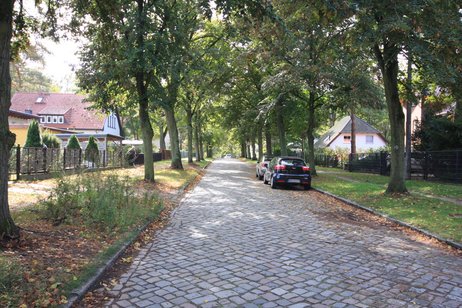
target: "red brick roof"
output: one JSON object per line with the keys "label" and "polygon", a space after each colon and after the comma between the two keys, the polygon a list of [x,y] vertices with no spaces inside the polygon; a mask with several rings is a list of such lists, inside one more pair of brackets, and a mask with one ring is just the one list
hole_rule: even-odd
{"label": "red brick roof", "polygon": [[81,130],[102,130],[104,126],[104,120],[106,116],[102,113],[95,110],[89,110],[92,103],[85,100],[85,96],[77,94],[51,93],[15,93],[11,100],[11,110],[22,112],[31,111],[33,115],[64,115],[64,119],[65,123],[46,123],[46,126],[64,129]]}

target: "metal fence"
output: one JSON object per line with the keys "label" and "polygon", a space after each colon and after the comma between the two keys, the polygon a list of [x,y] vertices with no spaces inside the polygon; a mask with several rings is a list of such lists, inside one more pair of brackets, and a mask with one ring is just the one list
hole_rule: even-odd
{"label": "metal fence", "polygon": [[338,168],[342,167],[342,163],[338,156],[334,155],[330,155],[319,154],[315,155],[315,163],[317,166],[330,167],[334,168]]}
{"label": "metal fence", "polygon": [[[411,177],[416,178],[420,178],[428,180],[438,180],[458,182],[462,182],[462,150],[447,150],[445,151],[432,151],[418,152],[416,151],[411,153]],[[391,165],[389,152],[380,152],[378,153],[364,153],[350,154],[347,162],[341,162],[336,155],[315,155],[315,163],[319,166],[343,168],[352,172],[359,172],[372,173],[384,175],[389,175]]]}
{"label": "metal fence", "polygon": [[111,167],[123,167],[127,166],[126,151],[126,147],[115,147],[108,150],[102,150],[97,153],[91,153],[94,155],[85,155],[85,151],[80,149],[36,148],[22,148],[19,146],[12,148],[9,162],[9,180],[18,180],[22,176],[27,175],[50,174],[70,170],[99,169]]}

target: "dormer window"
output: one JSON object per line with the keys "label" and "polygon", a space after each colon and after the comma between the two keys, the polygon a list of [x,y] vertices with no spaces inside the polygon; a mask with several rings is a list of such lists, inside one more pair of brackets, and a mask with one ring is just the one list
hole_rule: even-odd
{"label": "dormer window", "polygon": [[43,97],[39,96],[41,97],[39,97],[36,99],[36,103],[42,103],[43,101]]}

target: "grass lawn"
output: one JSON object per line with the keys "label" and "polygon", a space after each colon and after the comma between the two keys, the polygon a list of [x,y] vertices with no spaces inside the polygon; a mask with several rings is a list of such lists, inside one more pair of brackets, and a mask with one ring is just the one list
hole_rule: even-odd
{"label": "grass lawn", "polygon": [[[155,184],[143,181],[144,169],[141,165],[135,168],[117,169],[68,176],[61,178],[30,182],[22,181],[11,184],[9,188],[12,215],[17,225],[22,228],[20,241],[4,248],[0,252],[0,307],[54,306],[66,303],[68,293],[91,277],[100,266],[125,242],[137,236],[139,228],[151,221],[150,229],[160,228],[175,205],[163,196],[176,192],[194,180],[209,161],[189,165],[185,159],[183,163],[185,170],[173,170],[169,168],[170,161],[155,162]],[[158,220],[159,215],[164,219]]]}
{"label": "grass lawn", "polygon": [[377,210],[394,218],[408,223],[457,242],[462,242],[462,205],[429,197],[448,197],[462,201],[462,185],[415,180],[406,181],[407,187],[411,194],[407,196],[392,196],[384,194],[388,181],[388,177],[378,175],[359,173],[352,173],[338,169],[317,167],[318,176],[313,179],[313,187],[328,191],[336,195],[355,201],[360,204]]}

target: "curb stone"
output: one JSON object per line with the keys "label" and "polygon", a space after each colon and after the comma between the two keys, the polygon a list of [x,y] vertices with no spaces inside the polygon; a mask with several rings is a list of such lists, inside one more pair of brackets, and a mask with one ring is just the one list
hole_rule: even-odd
{"label": "curb stone", "polygon": [[[60,307],[69,308],[81,301],[87,292],[100,281],[105,272],[111,267],[137,238],[139,234],[141,234],[154,221],[150,221],[140,228],[134,237],[128,240],[127,240],[111,258],[101,267],[96,271],[96,273],[81,286],[75,289],[69,293],[68,302]],[[187,183],[179,189],[179,193],[183,193],[184,191],[191,183]],[[171,218],[175,214],[178,208],[178,207],[171,212]],[[203,169],[207,168],[211,163],[210,161]]]}
{"label": "curb stone", "polygon": [[137,234],[130,239],[126,241],[112,257],[101,267],[96,271],[96,273],[81,286],[78,288],[71,291],[68,298],[68,302],[61,307],[70,308],[75,304],[82,300],[85,295],[101,278],[104,274],[119,258],[127,249],[137,238],[139,234],[145,230],[152,222],[151,220],[138,230]]}
{"label": "curb stone", "polygon": [[441,237],[440,236],[409,224],[391,217],[387,215],[365,206],[359,204],[355,202],[345,198],[338,196],[326,191],[316,188],[312,187],[313,190],[329,196],[334,198],[356,208],[363,210],[372,214],[378,216],[382,217],[389,221],[417,232],[426,236],[430,238],[435,239],[442,243],[446,244],[458,250],[462,250],[462,243],[460,243]]}

